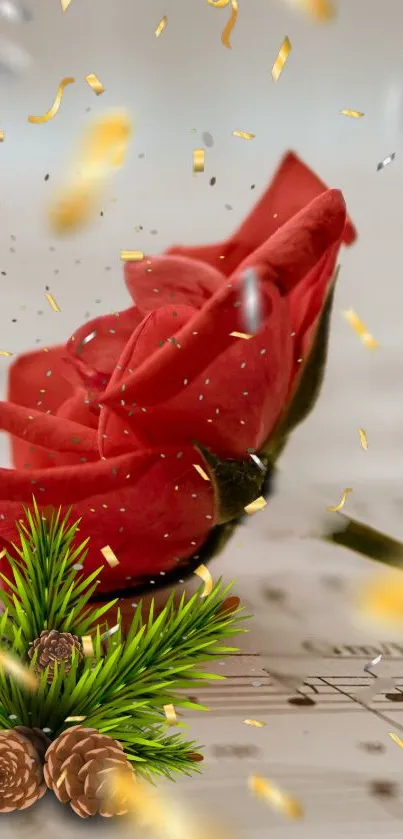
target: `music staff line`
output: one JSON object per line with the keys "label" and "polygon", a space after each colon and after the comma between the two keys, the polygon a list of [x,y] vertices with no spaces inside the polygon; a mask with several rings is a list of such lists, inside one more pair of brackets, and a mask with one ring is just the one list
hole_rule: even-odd
{"label": "music staff line", "polygon": [[[214,690],[202,686],[192,699],[208,707],[213,716],[232,716],[249,712],[254,709],[262,714],[281,714],[292,713],[299,709],[310,708],[316,713],[339,713],[366,710],[381,716],[392,726],[403,729],[397,722],[386,717],[382,712],[393,707],[394,714],[403,710],[403,677],[390,677],[391,688],[374,696],[367,702],[360,697],[374,682],[371,676],[344,676],[314,677],[307,677],[298,688],[282,687],[275,681],[262,678],[258,680],[242,676],[227,676],[228,682],[214,685]],[[192,715],[191,709],[187,709],[186,716]],[[261,683],[253,685],[253,681]]]}

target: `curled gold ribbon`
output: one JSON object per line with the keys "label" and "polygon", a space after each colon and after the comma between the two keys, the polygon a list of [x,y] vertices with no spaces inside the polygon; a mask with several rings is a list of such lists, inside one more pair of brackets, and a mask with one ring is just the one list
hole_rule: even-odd
{"label": "curled gold ribbon", "polygon": [[62,99],[64,89],[66,86],[75,82],[75,79],[71,77],[63,78],[59,85],[56,97],[52,106],[44,115],[40,116],[29,116],[27,120],[31,123],[42,124],[47,122],[51,120],[57,113],[59,109]]}
{"label": "curled gold ribbon", "polygon": [[229,39],[231,35],[238,18],[238,0],[207,0],[207,3],[217,9],[221,9],[231,5],[232,9],[231,16],[222,33],[221,40],[223,44],[226,48],[231,49],[231,44]]}

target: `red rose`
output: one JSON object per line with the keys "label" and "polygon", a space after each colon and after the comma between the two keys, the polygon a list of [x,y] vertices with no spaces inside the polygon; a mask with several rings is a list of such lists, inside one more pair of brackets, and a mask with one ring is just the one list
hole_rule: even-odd
{"label": "red rose", "polygon": [[[0,403],[0,428],[11,433],[15,470],[0,469],[0,535],[5,543],[15,538],[14,522],[21,514],[21,502],[30,503],[33,493],[41,507],[73,505],[75,515],[82,518],[79,536],[92,538],[85,569],[90,572],[103,561],[99,550],[108,543],[119,559],[119,567],[104,566],[101,589],[106,593],[166,574],[199,552],[221,521],[239,515],[246,498],[257,497],[264,476],[250,457],[250,452],[261,452],[279,425],[302,373],[301,358],[308,359],[343,240],[348,245],[356,238],[340,191],[330,191],[291,153],[284,160],[269,189],[232,239],[216,246],[171,249],[166,255],[126,265],[125,280],[135,305],[121,313],[100,317],[78,329],[66,345],[21,356],[11,368],[8,402]],[[250,340],[233,338],[231,332],[245,332],[242,307],[242,283],[246,268],[254,268],[263,302],[261,330]],[[211,481],[204,480],[194,466],[200,465]],[[224,497],[216,496],[222,484]]]}

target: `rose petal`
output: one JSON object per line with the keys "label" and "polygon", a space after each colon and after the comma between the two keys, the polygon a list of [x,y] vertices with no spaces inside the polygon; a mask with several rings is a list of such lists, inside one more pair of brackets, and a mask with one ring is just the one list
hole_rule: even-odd
{"label": "rose petal", "polygon": [[[87,322],[77,329],[67,344],[67,349],[85,381],[91,381],[91,373],[98,372],[109,378],[115,367],[118,359],[131,335],[142,320],[142,316],[136,307],[132,307],[113,314],[104,315]],[[94,334],[94,338],[85,343],[85,339]]]}
{"label": "rose petal", "polygon": [[[268,188],[237,231],[225,242],[199,247],[174,247],[167,250],[167,255],[181,255],[205,262],[218,268],[223,273],[228,276],[250,255],[266,241],[278,229],[322,193],[327,191],[327,187],[293,152],[289,152],[284,157]],[[348,218],[344,231],[343,240],[346,245],[350,245],[356,240],[356,231]]]}
{"label": "rose petal", "polygon": [[208,265],[184,257],[164,256],[157,256],[152,258],[150,267],[146,262],[128,262],[125,266],[125,281],[130,293],[138,308],[144,315],[166,304],[185,305],[200,309],[222,284],[223,280],[222,274]]}

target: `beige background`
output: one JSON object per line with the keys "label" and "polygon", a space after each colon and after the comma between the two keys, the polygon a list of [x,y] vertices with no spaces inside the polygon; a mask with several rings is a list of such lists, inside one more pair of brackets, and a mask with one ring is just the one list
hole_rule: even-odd
{"label": "beige background", "polygon": [[[0,125],[6,140],[0,147],[1,348],[16,353],[65,339],[84,320],[127,304],[119,257],[121,248],[157,253],[172,243],[212,241],[230,234],[264,188],[282,152],[292,147],[332,186],[341,187],[361,237],[353,251],[344,253],[333,319],[329,369],[317,412],[295,436],[282,461],[283,474],[278,497],[235,538],[213,571],[238,578],[237,588],[257,613],[253,634],[244,642],[248,655],[221,667],[236,679],[210,693],[211,714],[190,721],[191,733],[206,745],[206,771],[202,779],[179,784],[176,792],[201,811],[218,812],[242,836],[258,839],[296,834],[310,839],[401,834],[402,798],[381,800],[370,794],[371,780],[401,780],[402,752],[388,739],[389,724],[358,710],[338,712],[333,704],[305,710],[287,705],[287,694],[274,703],[263,665],[309,677],[363,677],[364,658],[299,659],[302,639],[356,643],[369,632],[354,625],[348,593],[356,578],[369,571],[365,562],[313,541],[326,505],[338,502],[343,486],[354,487],[347,509],[403,538],[403,458],[402,219],[403,54],[401,48],[402,0],[340,0],[338,21],[326,27],[316,26],[281,0],[239,0],[240,12],[230,51],[219,40],[229,10],[216,11],[203,0],[74,0],[64,16],[58,0],[26,0],[33,18],[24,24],[0,18]],[[93,228],[67,241],[54,240],[46,230],[46,205],[68,162],[77,137],[90,115],[121,105],[132,111],[137,131],[127,166],[116,179]],[[98,831],[46,803],[23,816],[2,820],[2,836],[83,836]],[[301,799],[306,809],[305,821],[292,826],[248,795],[245,778],[252,772],[272,778]],[[376,354],[367,353],[340,314],[352,305],[383,346]],[[41,114],[50,107],[61,77],[75,75],[78,84],[67,88],[57,119],[43,126],[29,125],[27,114]],[[286,33],[294,48],[279,84],[271,83],[270,69]],[[215,144],[206,151],[206,174],[192,177],[192,150],[207,130]],[[104,82],[106,93],[97,99],[82,78],[93,71]],[[378,671],[403,678],[402,660],[386,658]],[[287,592],[284,608],[262,597],[265,586]],[[380,740],[386,752],[369,755],[359,743]],[[345,119],[338,112],[345,107],[366,112],[361,121]],[[257,139],[249,143],[232,138],[234,128],[254,132]],[[268,723],[263,730],[247,728],[241,720],[254,716]],[[357,439],[359,425],[367,431],[370,449],[364,454]],[[48,284],[62,311],[53,313],[44,297]],[[386,170],[376,172],[378,162],[394,151],[397,159]],[[164,13],[169,23],[159,41],[153,31]],[[0,359],[0,382],[4,394],[8,360]],[[334,588],[328,577],[344,576],[348,588]],[[1,462],[8,465],[6,441],[2,441]],[[117,834],[109,824],[102,826],[106,836]],[[392,719],[402,718],[395,702]]]}

